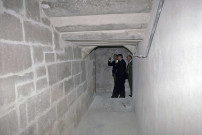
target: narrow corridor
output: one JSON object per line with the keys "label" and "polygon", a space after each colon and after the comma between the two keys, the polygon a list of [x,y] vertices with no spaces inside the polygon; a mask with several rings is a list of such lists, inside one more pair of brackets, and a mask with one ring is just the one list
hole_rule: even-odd
{"label": "narrow corridor", "polygon": [[[102,92],[97,92],[99,93],[96,93],[93,101],[87,112],[83,117],[74,135],[139,135],[134,113],[134,109],[132,103],[132,98],[126,97],[128,98],[122,99],[110,99],[111,93],[107,92],[106,93]],[[127,94],[130,92],[126,92]]]}

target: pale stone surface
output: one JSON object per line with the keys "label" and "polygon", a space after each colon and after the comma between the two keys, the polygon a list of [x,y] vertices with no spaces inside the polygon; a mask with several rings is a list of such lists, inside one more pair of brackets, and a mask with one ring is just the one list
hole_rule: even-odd
{"label": "pale stone surface", "polygon": [[77,47],[74,47],[73,50],[74,55],[74,59],[81,59],[81,48]]}
{"label": "pale stone surface", "polygon": [[31,54],[30,47],[22,45],[16,45],[4,44],[0,44],[0,62],[1,60],[0,67],[0,75],[3,75],[7,73],[15,73],[26,69],[32,66],[31,58]]}
{"label": "pale stone surface", "polygon": [[57,61],[61,61],[74,59],[73,58],[73,54],[72,47],[70,46],[68,47],[67,47],[62,51],[60,51],[56,53]]}
{"label": "pale stone surface", "polygon": [[13,10],[19,13],[20,12],[22,11],[23,7],[23,0],[2,0],[3,4],[5,8]]}
{"label": "pale stone surface", "polygon": [[50,63],[55,61],[55,53],[45,53],[45,61],[46,63]]}
{"label": "pale stone surface", "polygon": [[68,99],[64,98],[57,104],[57,117],[65,116],[63,115],[68,111],[68,107],[67,100]]}
{"label": "pale stone surface", "polygon": [[[13,40],[17,41],[21,41],[23,40],[22,29],[22,24],[21,24],[19,19],[14,16],[7,13],[2,13],[4,14],[0,14],[0,30],[1,28],[0,35],[0,39]],[[9,25],[8,26],[8,21],[11,24]]]}
{"label": "pale stone surface", "polygon": [[70,91],[67,97],[67,101],[69,107],[70,106],[73,104],[76,99],[77,95],[76,96],[77,92],[75,90],[74,91]]}
{"label": "pale stone surface", "polygon": [[37,77],[45,76],[46,75],[46,71],[45,66],[41,66],[36,68],[36,73]]}
{"label": "pale stone surface", "polygon": [[37,79],[36,86],[36,90],[39,91],[47,87],[48,86],[48,82],[46,77],[38,80]]}
{"label": "pale stone surface", "polygon": [[58,50],[56,49],[60,48],[60,38],[58,33],[54,31],[54,39],[55,49]]}
{"label": "pale stone surface", "polygon": [[28,83],[27,83],[23,85],[18,86],[17,88],[18,96],[18,100],[22,100],[27,97],[31,95],[35,90],[34,89],[34,83],[32,82]]}
{"label": "pale stone surface", "polygon": [[49,133],[51,130],[54,123],[55,120],[56,122],[56,108],[54,107],[44,115],[39,118],[38,123],[38,134],[40,135],[44,135],[45,133]]}
{"label": "pale stone surface", "polygon": [[[122,13],[120,14],[128,13],[132,13],[149,12],[151,9],[152,2],[149,0],[126,0],[122,1],[118,0],[105,1],[95,0],[77,1],[71,0],[55,1],[44,0],[47,2],[43,2],[43,4],[47,4],[50,8],[43,10],[50,16],[79,16],[77,15],[84,16],[88,15],[107,14],[115,14]],[[62,1],[62,5],[61,3]]]}
{"label": "pale stone surface", "polygon": [[34,20],[39,21],[40,21],[40,15],[39,4],[39,0],[25,0],[26,14],[27,17]]}
{"label": "pale stone surface", "polygon": [[18,122],[17,115],[16,111],[13,111],[9,113],[5,116],[1,118],[0,119],[0,126],[1,124],[0,129],[0,134],[3,135],[13,135],[17,132],[18,128]]}
{"label": "pale stone surface", "polygon": [[64,86],[65,94],[67,94],[74,89],[74,83],[73,78],[70,78],[70,79],[64,82]]}
{"label": "pale stone surface", "polygon": [[78,87],[79,83],[80,85],[81,79],[81,74],[77,74],[79,75],[74,76],[74,87]]}
{"label": "pale stone surface", "polygon": [[51,24],[50,20],[48,18],[42,17],[41,19],[43,24],[47,25],[48,26],[52,25]]}
{"label": "pale stone surface", "polygon": [[26,110],[26,104],[24,104],[26,103],[22,104],[19,106],[20,120],[20,128],[23,129],[26,127],[27,123]]}
{"label": "pale stone surface", "polygon": [[26,130],[22,132],[21,135],[37,135],[37,133],[36,124],[33,124],[26,129],[24,129]]}
{"label": "pale stone surface", "polygon": [[62,91],[64,91],[63,88],[63,83],[59,83],[61,84],[58,84],[52,87],[51,90],[51,103],[53,103],[62,97],[64,92]]}
{"label": "pale stone surface", "polygon": [[64,62],[66,63],[61,63],[55,64],[48,66],[49,82],[50,86],[51,85],[61,80],[62,80],[67,77],[71,75],[71,62]]}
{"label": "pale stone surface", "polygon": [[5,106],[15,101],[16,97],[15,88],[15,84],[18,83],[22,82],[26,80],[26,81],[31,80],[33,79],[33,75],[32,73],[28,73],[22,76],[17,76],[17,75],[5,78],[0,78],[0,106]]}
{"label": "pale stone surface", "polygon": [[46,45],[52,45],[52,34],[50,30],[48,28],[40,26],[36,24],[31,24],[31,22],[26,21],[24,22],[25,34],[25,40],[28,42],[36,43],[40,43]]}
{"label": "pale stone surface", "polygon": [[[135,114],[138,119],[138,123],[142,132],[142,135],[192,135],[200,135],[202,132],[201,124],[202,126],[202,107],[201,103],[202,95],[202,60],[201,62],[202,54],[202,40],[201,36],[202,30],[201,24],[202,18],[200,14],[197,18],[195,15],[202,12],[202,1],[191,1],[187,0],[183,1],[169,1],[165,1],[155,34],[148,59],[135,59],[134,66],[134,76],[136,76],[133,82],[134,83],[135,99]],[[145,52],[152,28],[158,5],[158,0],[154,0],[152,15],[145,41],[141,43],[137,49],[138,54],[144,54]]]}
{"label": "pale stone surface", "polygon": [[35,117],[44,111],[49,108],[50,104],[50,95],[49,90],[47,90],[45,91],[40,94],[30,98],[28,101],[27,107],[28,121],[29,122],[35,119]]}
{"label": "pale stone surface", "polygon": [[81,62],[79,61],[75,61],[77,62],[73,62],[72,65],[73,69],[72,67],[72,75],[75,75],[81,72]]}

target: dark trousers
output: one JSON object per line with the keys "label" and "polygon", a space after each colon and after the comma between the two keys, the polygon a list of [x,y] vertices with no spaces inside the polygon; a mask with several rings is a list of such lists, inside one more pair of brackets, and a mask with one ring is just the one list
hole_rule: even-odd
{"label": "dark trousers", "polygon": [[112,96],[114,98],[119,98],[117,97],[124,98],[125,98],[125,77],[124,79],[120,78],[116,78],[115,84]]}

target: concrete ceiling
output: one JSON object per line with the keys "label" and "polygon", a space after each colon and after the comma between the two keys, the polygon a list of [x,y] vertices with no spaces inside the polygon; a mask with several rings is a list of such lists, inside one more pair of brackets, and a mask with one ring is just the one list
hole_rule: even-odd
{"label": "concrete ceiling", "polygon": [[82,47],[85,53],[89,53],[93,49],[99,46],[123,46],[127,48],[133,52],[135,51],[135,46],[139,44],[139,42],[143,40],[145,36],[145,33],[150,16],[150,12],[152,5],[152,0],[45,0],[41,2],[44,13],[49,16],[52,23],[60,34],[63,40],[69,42],[73,42],[78,45]]}

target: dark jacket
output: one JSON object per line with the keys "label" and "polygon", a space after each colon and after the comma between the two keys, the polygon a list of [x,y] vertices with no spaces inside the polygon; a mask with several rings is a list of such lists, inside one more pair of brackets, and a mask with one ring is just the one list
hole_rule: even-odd
{"label": "dark jacket", "polygon": [[117,63],[116,70],[116,77],[120,79],[126,79],[126,63],[123,59]]}
{"label": "dark jacket", "polygon": [[116,71],[116,65],[117,65],[115,61],[110,62],[109,60],[108,62],[108,66],[113,66],[112,71],[112,75],[115,75]]}

